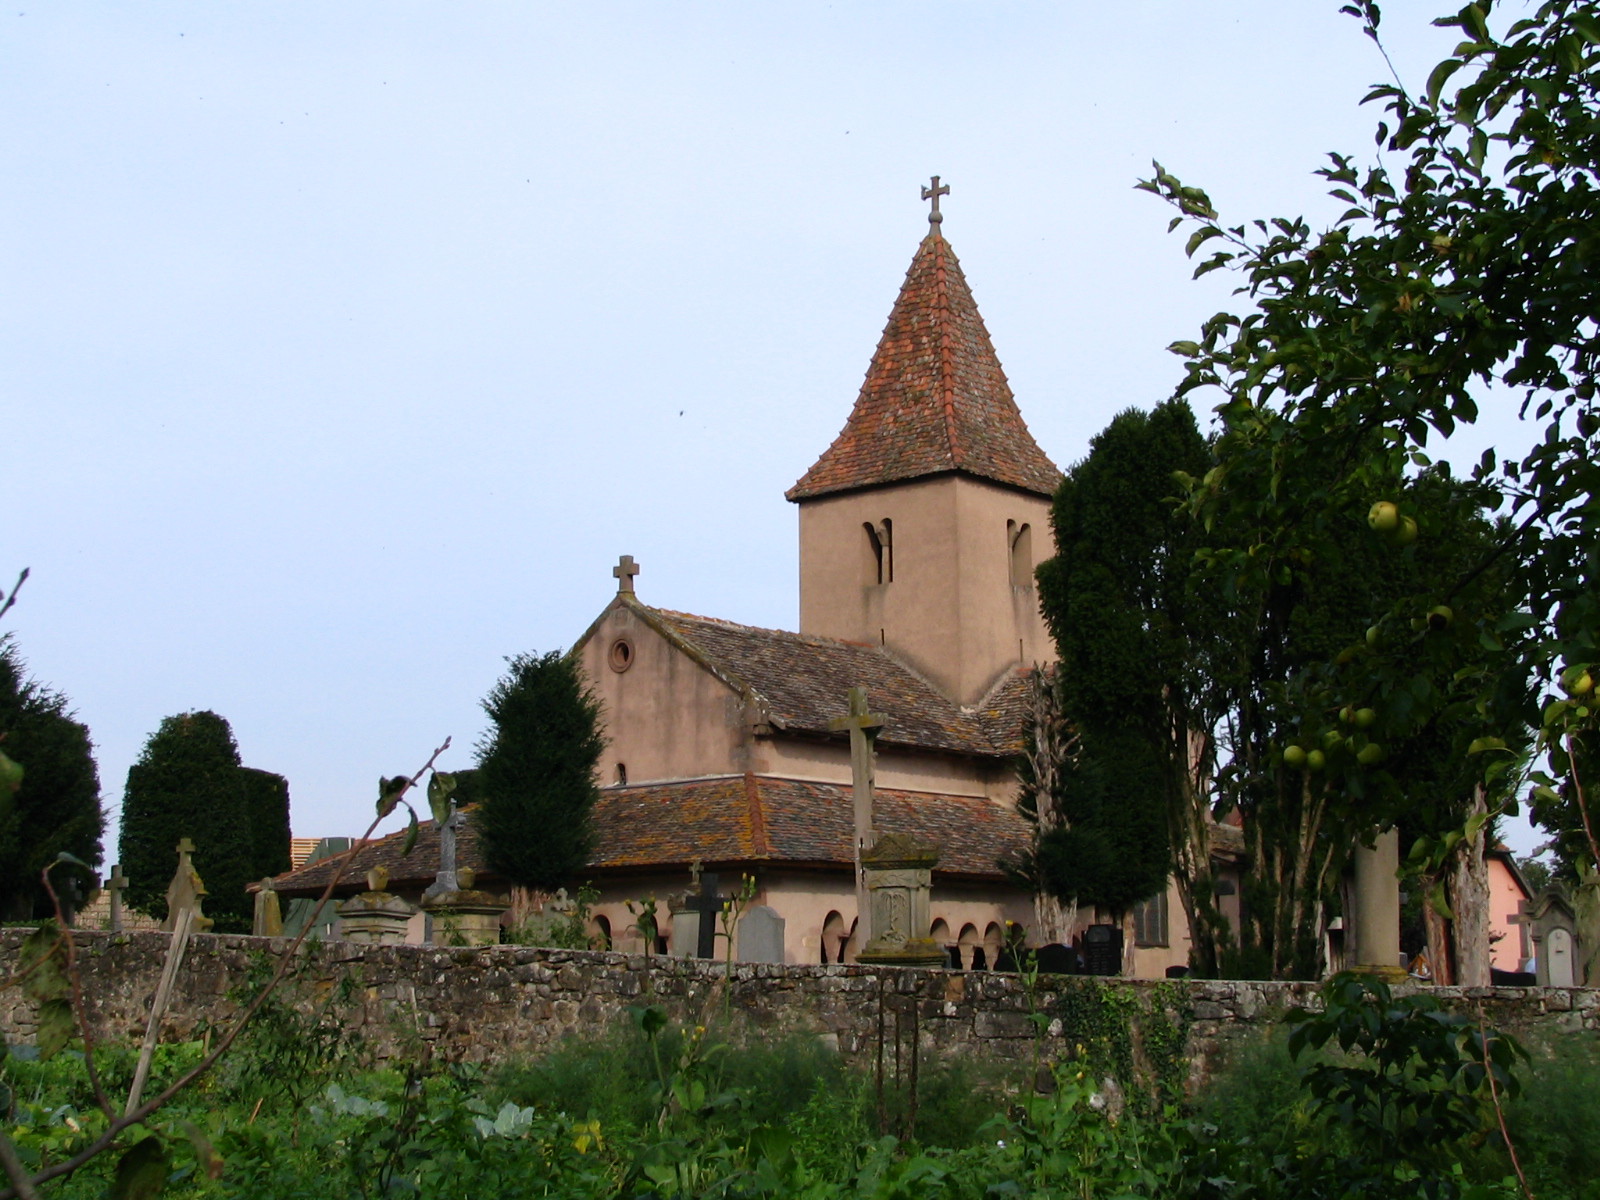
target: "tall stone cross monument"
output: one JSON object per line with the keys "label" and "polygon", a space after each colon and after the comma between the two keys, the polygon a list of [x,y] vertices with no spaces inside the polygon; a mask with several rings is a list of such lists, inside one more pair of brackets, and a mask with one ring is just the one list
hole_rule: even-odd
{"label": "tall stone cross monument", "polygon": [[460,890],[457,866],[457,834],[463,823],[463,818],[452,797],[450,804],[450,816],[439,825],[440,845],[439,867],[434,882],[424,890],[424,896],[428,898]]}
{"label": "tall stone cross monument", "polygon": [[870,910],[862,858],[875,840],[873,805],[874,789],[874,741],[886,718],[870,712],[865,688],[853,687],[848,690],[848,714],[830,719],[829,726],[833,731],[847,730],[850,738],[854,813],[853,857],[855,866],[857,904],[856,946],[865,946],[870,938],[869,920]]}

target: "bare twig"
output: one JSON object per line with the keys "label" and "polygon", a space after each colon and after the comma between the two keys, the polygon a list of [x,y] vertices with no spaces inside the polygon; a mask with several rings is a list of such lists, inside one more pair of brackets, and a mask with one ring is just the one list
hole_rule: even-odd
{"label": "bare twig", "polygon": [[1481,1003],[1477,1011],[1483,1062],[1500,1133],[1505,1144],[1513,1167],[1526,1200],[1535,1200],[1522,1168],[1507,1128],[1502,1103],[1488,1049],[1488,1037]]}
{"label": "bare twig", "polygon": [[[234,1024],[204,1059],[154,1097],[126,1111],[122,1116],[111,1121],[103,1133],[77,1154],[38,1172],[30,1182],[35,1185],[72,1174],[108,1149],[125,1129],[142,1122],[212,1068],[238,1038],[281,981],[315,923],[314,916],[285,950],[274,973]],[[317,905],[318,913],[325,906],[347,869],[368,843],[377,826],[392,812],[393,808],[376,816],[331,877]],[[422,766],[394,796],[397,802],[452,744],[448,736]],[[0,1200],[31,1200],[35,1198],[13,1186],[0,1193]]]}
{"label": "bare twig", "polygon": [[0,605],[0,618],[14,605],[18,591],[29,576],[30,568],[24,568],[21,572],[9,595],[4,599],[4,603]]}

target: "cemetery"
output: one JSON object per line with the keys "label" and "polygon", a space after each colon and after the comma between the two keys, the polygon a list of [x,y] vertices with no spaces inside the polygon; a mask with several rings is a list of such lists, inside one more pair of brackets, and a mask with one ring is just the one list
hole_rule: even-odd
{"label": "cemetery", "polygon": [[[489,724],[464,767],[445,739],[413,774],[379,776],[376,805],[336,837],[294,838],[287,778],[245,765],[227,720],[206,709],[164,717],[127,773],[116,853],[109,853],[89,732],[0,639],[0,904],[0,1200],[185,1197],[957,1198],[1150,1197],[1156,1200],[1600,1200],[1600,762],[1596,279],[1600,13],[1578,0],[1551,0],[1493,36],[1486,2],[1434,22],[1465,37],[1417,95],[1383,84],[1378,140],[1407,164],[1361,177],[1337,154],[1321,173],[1345,214],[1320,235],[1301,219],[1226,226],[1207,195],[1156,164],[1138,187],[1170,205],[1198,277],[1226,267],[1256,308],[1167,347],[1185,365],[1169,399],[1119,414],[1064,471],[1030,432],[944,226],[942,176],[918,186],[927,221],[845,424],[789,489],[799,531],[796,629],[766,628],[647,603],[634,555],[619,555],[597,612],[566,650],[514,653],[480,706]],[[1425,452],[1508,387],[1546,436],[1519,464],[1488,450],[1464,478]],[[1550,840],[1520,861],[1500,836],[1526,810]],[[1343,9],[1380,46],[1378,5],[1360,0]],[[1190,394],[1219,400],[1205,429]]]}

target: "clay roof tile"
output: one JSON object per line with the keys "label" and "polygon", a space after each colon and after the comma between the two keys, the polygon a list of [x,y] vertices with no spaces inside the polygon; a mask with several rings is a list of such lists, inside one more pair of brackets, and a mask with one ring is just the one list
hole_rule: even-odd
{"label": "clay roof tile", "polygon": [[1023,420],[954,252],[936,230],[924,239],[912,263],[843,432],[786,495],[791,500],[959,471],[1036,494],[1051,495],[1062,475],[1036,443]]}

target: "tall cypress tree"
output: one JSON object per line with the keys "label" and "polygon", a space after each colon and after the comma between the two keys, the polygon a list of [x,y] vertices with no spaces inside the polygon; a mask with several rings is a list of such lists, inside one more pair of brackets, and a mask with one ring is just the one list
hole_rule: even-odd
{"label": "tall cypress tree", "polygon": [[593,843],[591,813],[598,794],[593,773],[606,744],[601,728],[601,704],[586,684],[577,660],[554,651],[543,655],[524,654],[508,659],[508,670],[482,704],[494,724],[478,743],[477,789],[482,798],[474,817],[489,867],[517,886],[549,890],[571,883],[586,862]]}
{"label": "tall cypress tree", "polygon": [[[101,863],[104,825],[97,768],[87,727],[72,718],[65,696],[28,678],[14,644],[8,637],[0,641],[0,750],[23,771],[15,791],[0,782],[0,920],[23,920],[51,914],[51,906],[40,882],[40,871],[64,850],[93,866]],[[53,877],[59,892],[62,879]]]}
{"label": "tall cypress tree", "polygon": [[166,717],[148,741],[140,758],[129,770],[124,795],[120,843],[121,866],[129,880],[128,899],[133,907],[165,918],[165,893],[176,866],[175,846],[186,836],[197,845],[193,861],[207,889],[205,914],[215,920],[217,931],[250,931],[252,903],[244,888],[252,879],[254,852],[244,775],[229,722],[213,712],[201,711]]}
{"label": "tall cypress tree", "polygon": [[[1195,543],[1194,526],[1175,511],[1176,471],[1203,473],[1210,455],[1186,402],[1167,402],[1150,413],[1126,410],[1092,441],[1090,455],[1067,473],[1054,498],[1052,520],[1058,554],[1039,568],[1041,608],[1058,649],[1062,710],[1081,738],[1076,759],[1059,772],[1057,805],[1066,823],[1042,835],[1035,855],[1042,883],[1062,899],[1092,904],[1117,916],[1165,887],[1175,851],[1186,868],[1179,883],[1209,872],[1208,856],[1189,853],[1189,824],[1210,818],[1202,797],[1193,797],[1190,732],[1208,732],[1209,719],[1194,709],[1202,664],[1191,626],[1210,620],[1189,585]],[[1192,924],[1196,915],[1183,888]]]}
{"label": "tall cypress tree", "polygon": [[259,769],[244,767],[240,771],[250,829],[251,857],[250,876],[253,880],[287,871],[291,864],[291,844],[290,801],[288,783],[283,776]]}

